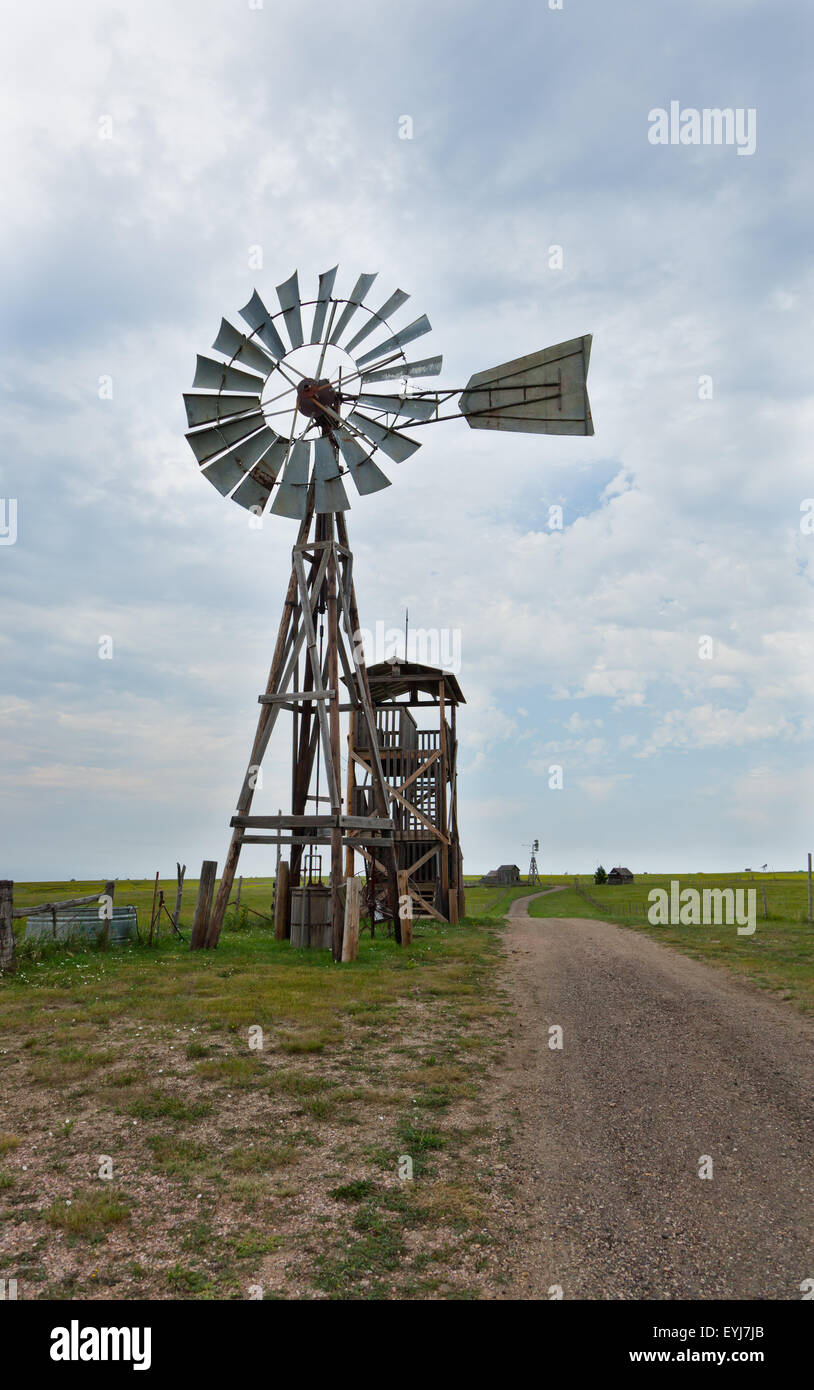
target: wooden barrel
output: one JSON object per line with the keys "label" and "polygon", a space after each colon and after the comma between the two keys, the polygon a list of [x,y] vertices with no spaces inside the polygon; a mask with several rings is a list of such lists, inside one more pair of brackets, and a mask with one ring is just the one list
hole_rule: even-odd
{"label": "wooden barrel", "polygon": [[298,886],[290,889],[291,913],[291,947],[331,950],[332,945],[332,909],[331,890],[329,886]]}

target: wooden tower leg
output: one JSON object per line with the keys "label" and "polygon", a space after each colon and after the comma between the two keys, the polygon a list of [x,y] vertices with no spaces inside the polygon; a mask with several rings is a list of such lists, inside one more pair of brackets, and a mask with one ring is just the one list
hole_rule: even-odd
{"label": "wooden tower leg", "polygon": [[[390,818],[389,797],[380,759],[375,721],[366,666],[359,644],[354,638],[361,632],[348,542],[347,527],[343,513],[336,513],[338,538],[346,553],[341,592],[346,629],[351,648],[358,688],[357,693],[362,705],[361,714],[367,726],[372,765],[372,781],[377,812],[382,818]],[[391,905],[395,940],[400,946],[403,942],[399,912],[398,871],[395,846],[391,845],[382,851],[382,861],[387,870],[389,896]]]}
{"label": "wooden tower leg", "polygon": [[[353,757],[356,737],[355,732],[356,713],[352,710],[349,717],[347,776],[346,801],[346,812],[349,816],[353,814],[353,808],[355,781],[355,765]],[[345,867],[345,879],[353,878],[355,869],[353,846],[348,845],[346,852]]]}
{"label": "wooden tower leg", "polygon": [[[339,817],[342,813],[339,699],[339,636],[337,606],[337,558],[333,543],[333,526],[331,521],[331,546],[328,565],[327,605],[328,623],[328,688],[338,692],[329,707],[330,743],[330,754],[333,767],[333,782],[336,798],[331,807],[332,815]],[[342,881],[342,830],[337,825],[331,829],[332,947],[334,961],[341,961],[344,924],[344,908],[340,893]]]}
{"label": "wooden tower leg", "polygon": [[[439,695],[440,733],[439,737],[440,755],[440,805],[439,824],[446,835],[447,832],[447,797],[448,755],[446,731],[446,716],[445,683],[442,679],[439,686]],[[442,844],[440,852],[441,874],[441,912],[449,920],[449,845]]]}
{"label": "wooden tower leg", "polygon": [[[204,947],[214,948],[218,942],[237,867],[244,834],[242,827],[235,827],[225,861],[218,892],[203,942]],[[247,814],[251,806],[254,794],[256,774],[275,719],[278,706],[262,705],[249,763],[238,801],[238,813]],[[287,655],[294,607],[297,591],[297,578],[293,565],[266,688],[266,694],[272,694],[278,687]],[[309,497],[308,507],[298,535],[298,543],[304,542],[310,529],[313,512],[313,500]]]}
{"label": "wooden tower leg", "polygon": [[[305,815],[319,739],[319,725],[310,702],[303,701],[299,711],[300,734],[292,785],[292,815]],[[290,855],[290,884],[295,887],[301,884],[301,867],[304,845],[292,845]],[[307,693],[314,689],[313,670],[310,662],[306,656],[300,688]],[[310,562],[308,585],[312,590],[318,567],[318,560],[316,551]],[[315,538],[318,543],[324,536],[324,525],[322,516],[317,516]],[[323,684],[326,675],[323,670]],[[314,806],[317,813],[320,807]]]}

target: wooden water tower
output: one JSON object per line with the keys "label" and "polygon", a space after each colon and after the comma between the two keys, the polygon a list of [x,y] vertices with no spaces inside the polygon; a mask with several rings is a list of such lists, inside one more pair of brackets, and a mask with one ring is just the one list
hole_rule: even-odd
{"label": "wooden water tower", "polygon": [[[401,880],[401,891],[410,893],[415,916],[427,915],[455,923],[466,914],[457,810],[457,706],[466,702],[456,677],[440,668],[395,659],[367,668],[381,765],[388,791],[396,857]],[[351,717],[347,785],[347,816],[368,816],[373,802],[373,765],[368,728],[358,714]],[[368,849],[347,847],[346,876],[354,874],[354,853],[362,853],[369,877],[377,872],[374,854]]]}

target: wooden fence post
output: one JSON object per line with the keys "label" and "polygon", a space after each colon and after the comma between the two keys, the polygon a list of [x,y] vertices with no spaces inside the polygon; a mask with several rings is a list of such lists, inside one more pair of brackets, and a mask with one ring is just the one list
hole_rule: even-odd
{"label": "wooden fence post", "polygon": [[0,972],[13,973],[15,969],[15,961],[14,957],[15,945],[13,926],[13,881],[1,880],[0,885]]}
{"label": "wooden fence post", "polygon": [[814,922],[814,900],[812,894],[812,853],[808,852],[808,916],[809,922]]}
{"label": "wooden fence post", "polygon": [[763,912],[764,920],[768,920],[768,914],[767,897],[765,884],[761,884],[761,888]]}
{"label": "wooden fence post", "polygon": [[203,861],[190,939],[190,950],[203,949],[205,942],[214,890],[217,867],[217,861]]}
{"label": "wooden fence post", "polygon": [[151,917],[149,936],[149,945],[153,946],[153,938],[156,915],[156,905],[159,888],[159,882],[160,870],[156,872]]}
{"label": "wooden fence post", "polygon": [[[412,901],[409,894],[408,881],[409,875],[407,870],[399,870],[397,876],[399,899],[397,910],[398,910],[401,929],[401,946],[408,946],[412,945]],[[402,903],[406,903],[410,916],[402,916]]]}
{"label": "wooden fence post", "polygon": [[104,890],[103,924],[100,936],[100,943],[103,951],[107,951],[110,941],[112,925],[113,902],[115,891],[115,881],[109,881],[105,883]]}
{"label": "wooden fence post", "polygon": [[186,865],[182,865],[177,860],[177,887],[175,908],[173,916],[173,923],[175,931],[178,931],[179,920],[182,900],[183,884],[186,871]]}
{"label": "wooden fence post", "polygon": [[361,883],[359,878],[352,876],[346,880],[346,889],[343,938],[341,959],[343,963],[355,960],[358,955],[359,925],[361,900]]}
{"label": "wooden fence post", "polygon": [[290,867],[288,861],[281,860],[278,867],[275,885],[274,914],[274,939],[280,941],[287,939],[290,934],[289,917],[289,879]]}

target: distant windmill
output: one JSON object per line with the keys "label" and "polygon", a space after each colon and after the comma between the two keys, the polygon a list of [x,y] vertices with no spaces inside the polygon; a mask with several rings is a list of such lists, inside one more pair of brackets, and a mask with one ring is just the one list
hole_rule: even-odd
{"label": "distant windmill", "polygon": [[[403,463],[421,446],[396,425],[414,429],[450,419],[465,418],[471,428],[578,436],[594,434],[586,384],[592,339],[586,335],[476,373],[464,387],[413,390],[415,383],[441,372],[441,356],[408,361],[404,348],[431,329],[426,314],[395,331],[389,322],[410,296],[398,289],[374,311],[364,302],[377,276],[361,274],[347,297],[334,296],[337,267],[320,274],[316,298],[302,301],[297,272],[276,288],[279,310],[270,311],[256,290],[240,313],[249,331],[245,333],[223,318],[213,348],[221,357],[199,356],[192,391],[185,395],[189,443],[202,473],[220,493],[259,516],[271,514],[300,522],[284,609],[249,763],[232,822],[233,834],[215,904],[202,936],[205,946],[216,945],[243,843],[267,843],[291,847],[291,883],[297,886],[305,847],[331,846],[332,947],[337,958],[342,944],[342,846],[353,848],[387,883],[396,939],[401,939],[390,801],[398,794],[385,783],[364,658],[355,640],[360,630],[345,516],[350,504],[345,486],[348,476],[363,498],[391,485],[381,462]],[[292,811],[288,815],[252,816],[250,810],[260,765],[281,708],[293,713]],[[352,709],[366,723],[371,749],[375,816],[353,817],[342,810],[339,715]],[[340,705],[340,673],[350,689],[350,704]],[[457,410],[441,413],[457,397]]]}
{"label": "distant windmill", "polygon": [[538,869],[536,856],[539,851],[539,840],[535,838],[531,843],[524,846],[530,848],[530,862],[528,874],[528,882],[533,885],[539,883]]}

